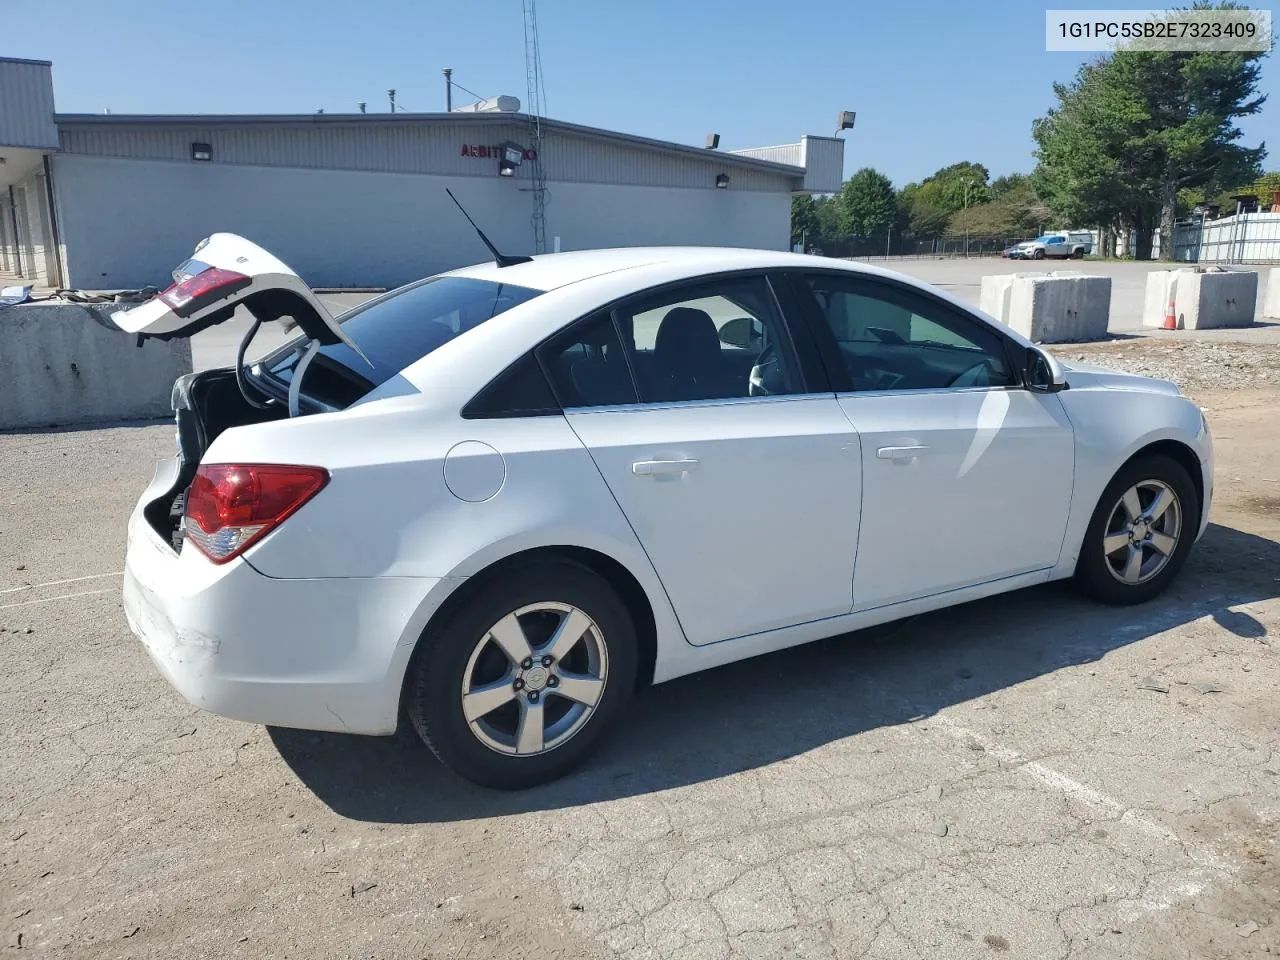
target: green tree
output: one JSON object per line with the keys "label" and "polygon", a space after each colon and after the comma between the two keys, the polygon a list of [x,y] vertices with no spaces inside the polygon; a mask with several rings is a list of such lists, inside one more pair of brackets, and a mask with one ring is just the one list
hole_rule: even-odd
{"label": "green tree", "polygon": [[941,169],[918,184],[908,184],[900,193],[898,199],[901,208],[906,212],[910,231],[917,236],[934,236],[943,233],[954,215],[966,207],[986,203],[989,193],[988,184],[989,172],[982,164],[962,162]]}
{"label": "green tree", "polygon": [[816,202],[812,195],[804,194],[792,195],[791,206],[791,243],[796,244],[811,241],[817,237],[819,225]]}
{"label": "green tree", "polygon": [[838,205],[834,197],[825,196],[817,199],[815,206],[815,210],[818,221],[818,236],[825,240],[835,239],[845,234]]}
{"label": "green tree", "polygon": [[1242,147],[1237,119],[1258,113],[1266,99],[1257,92],[1262,53],[1185,52],[1124,49],[1082,66],[1071,85],[1055,84],[1056,106],[1032,125],[1037,147],[1036,187],[1056,214],[1076,224],[1125,225],[1138,231],[1137,256],[1149,256],[1152,229],[1159,223],[1164,238],[1171,238],[1181,190],[1196,188],[1214,190],[1255,177],[1266,146]]}
{"label": "green tree", "polygon": [[1184,212],[1197,205],[1210,204],[1218,206],[1221,212],[1228,215],[1234,213],[1236,206],[1235,196],[1253,195],[1257,197],[1260,204],[1265,206],[1271,203],[1271,199],[1276,192],[1280,192],[1280,171],[1271,171],[1263,174],[1251,182],[1245,182],[1220,190],[1194,189],[1185,189],[1179,192],[1180,212]]}
{"label": "green tree", "polygon": [[999,177],[991,182],[988,192],[989,197],[991,201],[996,201],[1009,194],[1021,191],[1028,191],[1032,190],[1031,179],[1027,174],[1014,173]]}
{"label": "green tree", "polygon": [[993,181],[990,188],[988,201],[954,214],[948,223],[947,233],[953,235],[965,233],[975,236],[1010,238],[1030,236],[1038,232],[1042,226],[1048,226],[1052,216],[1047,206],[1040,201],[1034,190],[1030,177],[1022,174],[1012,174]]}
{"label": "green tree", "polygon": [[888,177],[869,167],[858,170],[844,185],[835,200],[841,224],[847,234],[862,236],[872,236],[886,234],[895,224],[898,217],[897,198],[892,184]]}

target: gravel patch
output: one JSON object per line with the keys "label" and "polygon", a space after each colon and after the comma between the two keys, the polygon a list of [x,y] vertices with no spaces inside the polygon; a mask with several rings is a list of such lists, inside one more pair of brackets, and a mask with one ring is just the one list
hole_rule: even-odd
{"label": "gravel patch", "polygon": [[1089,344],[1061,344],[1048,347],[1066,362],[1078,361],[1125,372],[1174,381],[1183,391],[1248,389],[1280,385],[1280,345],[1200,340],[1179,341],[1144,338]]}

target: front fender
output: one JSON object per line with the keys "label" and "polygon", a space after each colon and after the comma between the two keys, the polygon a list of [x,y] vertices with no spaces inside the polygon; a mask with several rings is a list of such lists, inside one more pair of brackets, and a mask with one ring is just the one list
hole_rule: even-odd
{"label": "front fender", "polygon": [[1059,394],[1064,409],[1073,426],[1076,440],[1076,473],[1070,512],[1056,575],[1067,576],[1074,571],[1085,532],[1102,493],[1123,464],[1144,449],[1161,442],[1175,442],[1189,449],[1200,465],[1204,495],[1197,537],[1202,534],[1207,524],[1213,486],[1212,438],[1200,410],[1192,401],[1178,393],[1142,389],[1137,385],[1131,388],[1074,387]]}

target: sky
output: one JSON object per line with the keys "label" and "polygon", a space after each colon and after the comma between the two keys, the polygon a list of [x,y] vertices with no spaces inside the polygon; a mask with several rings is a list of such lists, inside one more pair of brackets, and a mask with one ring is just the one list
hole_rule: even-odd
{"label": "sky", "polygon": [[[841,109],[857,111],[856,127],[844,134],[846,175],[863,166],[875,166],[900,186],[961,160],[981,162],[996,176],[1033,168],[1031,122],[1053,105],[1052,83],[1070,80],[1088,54],[1045,51],[1045,9],[1069,7],[1068,2],[837,0],[537,0],[547,117],[699,146],[710,132],[720,133],[722,150],[794,142],[803,134],[832,135]],[[516,0],[458,3],[423,0],[221,0],[211,5],[164,0],[48,0],[43,4],[9,2],[0,18],[0,55],[52,60],[57,110],[66,113],[330,113],[388,109],[386,90],[396,88],[398,105],[418,113],[444,110],[443,67],[452,67],[455,81],[482,96],[510,94],[526,100],[522,5]],[[1280,163],[1280,70],[1273,57],[1263,62],[1262,91],[1271,98],[1261,114],[1240,122],[1248,144],[1271,140],[1270,170]],[[1087,0],[1080,7],[1133,9],[1141,3]],[[455,90],[455,105],[469,97]]]}

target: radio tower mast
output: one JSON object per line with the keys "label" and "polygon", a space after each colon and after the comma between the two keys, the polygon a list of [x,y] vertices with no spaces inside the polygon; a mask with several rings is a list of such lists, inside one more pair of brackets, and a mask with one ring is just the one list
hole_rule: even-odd
{"label": "radio tower mast", "polygon": [[542,72],[536,16],[535,0],[523,0],[523,10],[527,88],[526,110],[530,124],[530,144],[533,154],[530,169],[532,181],[533,209],[531,221],[533,229],[535,253],[546,253],[545,213],[546,191],[545,175],[542,160],[542,122],[545,106],[542,93]]}

